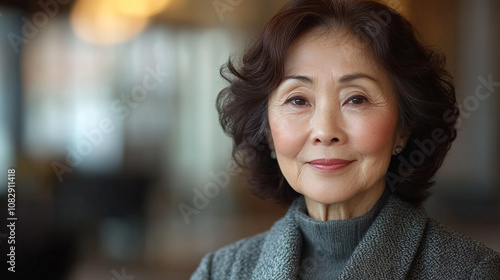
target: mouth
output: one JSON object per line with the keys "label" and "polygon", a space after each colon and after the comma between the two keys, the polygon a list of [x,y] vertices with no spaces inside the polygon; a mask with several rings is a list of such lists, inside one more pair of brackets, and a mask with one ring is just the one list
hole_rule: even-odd
{"label": "mouth", "polygon": [[321,172],[326,173],[330,173],[338,171],[345,168],[351,164],[355,160],[333,159],[315,159],[317,160],[313,160],[306,163],[314,169]]}

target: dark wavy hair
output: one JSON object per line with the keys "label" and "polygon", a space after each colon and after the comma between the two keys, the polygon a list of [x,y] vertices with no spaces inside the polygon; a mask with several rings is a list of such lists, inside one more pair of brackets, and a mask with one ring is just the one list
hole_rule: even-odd
{"label": "dark wavy hair", "polygon": [[270,151],[265,135],[268,128],[267,105],[269,95],[276,89],[283,79],[285,56],[290,45],[301,35],[314,29],[335,30],[345,31],[361,39],[371,51],[378,64],[384,68],[391,78],[398,97],[399,127],[410,134],[403,153],[392,157],[386,176],[386,181],[396,195],[415,206],[420,206],[429,195],[428,189],[434,183],[432,179],[441,165],[456,135],[456,122],[459,115],[452,78],[445,69],[445,59],[443,55],[420,44],[410,23],[394,10],[382,4],[373,1],[341,0],[292,0],[279,11],[264,27],[259,35],[247,48],[238,67],[231,59],[221,69],[221,74],[230,84],[218,94],[217,105],[220,122],[224,130],[233,140],[233,157],[246,173],[251,190],[258,196],[265,199],[273,199],[280,203],[289,204],[299,194],[292,189],[282,174],[276,160],[270,157]]}

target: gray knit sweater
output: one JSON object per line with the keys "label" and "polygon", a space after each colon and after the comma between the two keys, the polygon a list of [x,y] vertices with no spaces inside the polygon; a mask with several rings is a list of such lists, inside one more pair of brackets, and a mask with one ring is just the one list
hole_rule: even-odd
{"label": "gray knit sweater", "polygon": [[[337,279],[500,279],[500,254],[489,249],[443,226],[430,218],[421,210],[412,207],[395,196],[391,195],[347,261]],[[269,231],[234,243],[215,252],[207,254],[191,278],[192,280],[207,279],[221,280],[226,279],[300,279],[301,254],[303,247],[303,235],[294,217],[299,204],[298,200],[293,203],[285,216],[274,224]]]}

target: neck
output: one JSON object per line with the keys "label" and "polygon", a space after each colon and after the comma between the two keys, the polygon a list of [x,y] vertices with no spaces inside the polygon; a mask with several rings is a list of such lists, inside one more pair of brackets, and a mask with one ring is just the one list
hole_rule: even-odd
{"label": "neck", "polygon": [[369,212],[383,194],[385,186],[385,179],[376,184],[376,185],[348,200],[337,203],[329,204],[325,204],[306,197],[305,198],[308,214],[312,219],[320,221],[343,220],[354,218],[361,216]]}

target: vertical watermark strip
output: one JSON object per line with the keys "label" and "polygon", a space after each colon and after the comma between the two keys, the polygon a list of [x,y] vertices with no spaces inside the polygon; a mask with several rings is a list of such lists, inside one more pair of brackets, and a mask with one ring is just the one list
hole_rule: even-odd
{"label": "vertical watermark strip", "polygon": [[16,169],[7,169],[8,177],[8,190],[7,188],[8,194],[8,208],[7,227],[9,232],[8,239],[7,243],[10,245],[7,256],[8,261],[7,262],[9,265],[8,270],[11,272],[15,272],[15,265],[16,257],[15,253],[16,223],[17,219],[15,211],[16,207],[16,195],[15,197],[16,189]]}

